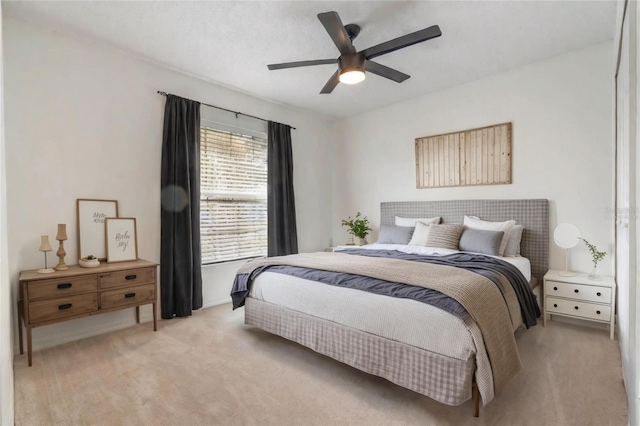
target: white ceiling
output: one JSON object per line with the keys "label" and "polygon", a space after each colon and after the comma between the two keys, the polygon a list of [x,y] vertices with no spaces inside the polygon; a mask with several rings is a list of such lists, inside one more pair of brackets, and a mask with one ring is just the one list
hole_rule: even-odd
{"label": "white ceiling", "polygon": [[[116,2],[79,1],[75,2],[22,2],[2,1],[3,14],[63,32],[104,41],[124,50],[211,81],[284,104],[338,117],[352,115],[467,82],[614,38],[616,1],[428,1],[412,2],[342,1]],[[411,75],[402,85],[369,73],[365,82],[355,86],[339,85],[330,96],[318,93],[336,69],[335,64],[268,72],[266,64],[313,59],[338,58],[338,51],[315,15],[332,10],[338,11],[344,24],[357,22],[362,31],[354,43],[357,51],[437,23],[443,32],[441,37],[376,58],[377,62]]]}

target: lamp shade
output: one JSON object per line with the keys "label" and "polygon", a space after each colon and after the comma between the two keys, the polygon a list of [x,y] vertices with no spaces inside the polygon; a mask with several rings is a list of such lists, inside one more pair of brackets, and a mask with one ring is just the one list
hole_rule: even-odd
{"label": "lamp shade", "polygon": [[66,228],[66,224],[58,224],[58,230],[56,238],[56,240],[62,241],[63,240],[67,240]]}
{"label": "lamp shade", "polygon": [[574,247],[578,243],[580,235],[578,228],[571,224],[566,223],[562,223],[557,226],[554,232],[554,240],[557,245],[562,248],[569,249]]}
{"label": "lamp shade", "polygon": [[48,235],[42,235],[41,238],[41,242],[39,250],[40,251],[44,252],[51,251],[52,249],[49,242]]}

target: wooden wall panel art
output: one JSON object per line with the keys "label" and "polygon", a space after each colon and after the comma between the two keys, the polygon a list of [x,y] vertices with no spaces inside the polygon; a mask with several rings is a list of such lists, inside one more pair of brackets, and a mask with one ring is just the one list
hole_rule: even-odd
{"label": "wooden wall panel art", "polygon": [[510,184],[512,179],[511,168],[511,145],[512,123],[504,123],[497,125],[440,135],[419,138],[415,139],[417,188],[426,188],[479,185]]}

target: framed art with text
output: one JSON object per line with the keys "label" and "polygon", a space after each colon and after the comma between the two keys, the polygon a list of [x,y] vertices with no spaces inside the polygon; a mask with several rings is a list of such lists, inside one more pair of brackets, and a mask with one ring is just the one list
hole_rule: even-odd
{"label": "framed art with text", "polygon": [[107,257],[105,235],[105,218],[110,217],[114,218],[118,217],[118,202],[114,200],[82,199],[77,199],[78,246],[78,257],[82,258],[89,255],[93,255],[100,260],[105,260]]}
{"label": "framed art with text", "polygon": [[138,260],[137,249],[137,239],[136,218],[105,218],[105,234],[107,246],[107,263],[130,261]]}

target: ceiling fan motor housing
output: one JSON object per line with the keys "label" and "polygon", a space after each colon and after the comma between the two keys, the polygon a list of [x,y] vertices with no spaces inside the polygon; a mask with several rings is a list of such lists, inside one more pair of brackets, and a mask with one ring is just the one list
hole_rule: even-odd
{"label": "ceiling fan motor housing", "polygon": [[361,52],[356,53],[351,53],[343,54],[339,57],[338,61],[338,65],[341,73],[352,71],[360,71],[364,72],[365,55]]}

